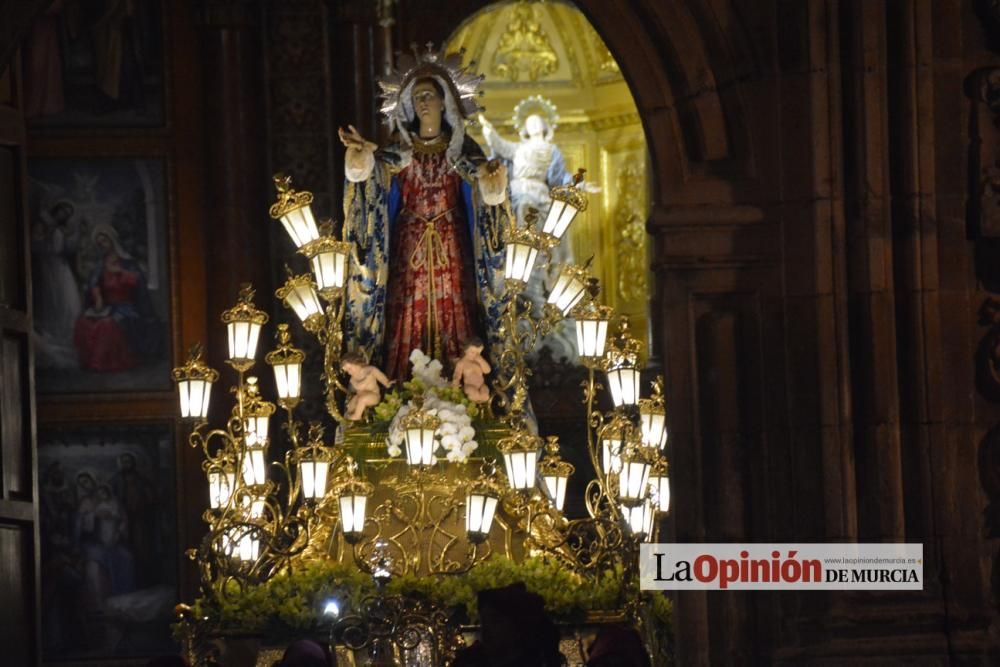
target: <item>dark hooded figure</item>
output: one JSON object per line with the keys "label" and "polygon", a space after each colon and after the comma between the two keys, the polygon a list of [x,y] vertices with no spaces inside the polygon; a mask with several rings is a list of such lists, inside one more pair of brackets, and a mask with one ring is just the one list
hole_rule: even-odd
{"label": "dark hooded figure", "polygon": [[558,667],[566,664],[564,656],[559,652],[559,631],[545,612],[542,597],[527,591],[522,582],[501,588],[484,590],[478,593],[478,604],[480,620],[480,640],[458,653],[452,667]]}

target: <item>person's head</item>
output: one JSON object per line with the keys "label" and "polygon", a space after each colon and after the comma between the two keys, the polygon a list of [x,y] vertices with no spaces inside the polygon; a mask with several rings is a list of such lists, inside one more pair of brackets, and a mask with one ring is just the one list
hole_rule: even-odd
{"label": "person's head", "polygon": [[110,251],[115,247],[111,236],[101,233],[96,235],[95,236],[95,243],[99,250],[106,253]]}
{"label": "person's head", "polygon": [[543,599],[538,595],[528,592],[523,583],[516,583],[505,587],[480,591],[477,596],[481,630],[480,638],[486,653],[496,658],[518,659],[520,664],[554,667],[565,663],[559,650],[559,632],[545,612]]}
{"label": "person's head", "polygon": [[102,485],[97,488],[97,492],[96,494],[98,499],[104,501],[110,500],[112,496],[111,490],[108,485]]}
{"label": "person's head", "polygon": [[530,138],[545,138],[548,130],[547,124],[543,118],[536,114],[530,114],[525,121],[525,131]]}
{"label": "person's head", "polygon": [[336,658],[326,646],[315,641],[306,639],[293,642],[287,648],[281,660],[274,667],[336,667]]}
{"label": "person's head", "polygon": [[473,357],[481,354],[484,348],[484,343],[479,337],[473,336],[465,340],[462,349],[464,357]]}
{"label": "person's head", "polygon": [[76,478],[76,484],[78,488],[85,492],[89,493],[94,491],[96,487],[96,482],[93,476],[89,473],[85,472],[80,472]]}
{"label": "person's head", "polygon": [[91,233],[91,238],[95,246],[104,255],[114,254],[123,259],[130,259],[130,255],[122,248],[118,233],[112,225],[104,223],[100,223],[95,226]]}
{"label": "person's head", "polygon": [[135,457],[132,453],[127,453],[122,454],[119,458],[119,464],[120,468],[124,471],[129,471],[134,470],[136,466],[136,462]]}
{"label": "person's head", "polygon": [[410,127],[411,131],[418,131],[422,129],[434,129],[442,132],[448,124],[444,119],[445,99],[445,93],[440,84],[434,78],[426,77],[417,80],[412,86],[411,95],[414,113],[414,117]]}
{"label": "person's head", "polygon": [[74,215],[74,207],[68,201],[60,201],[50,208],[49,214],[53,222],[57,225],[64,225]]}
{"label": "person's head", "polygon": [[341,363],[341,368],[350,375],[353,375],[367,365],[367,361],[363,354],[359,352],[354,351],[346,353],[342,358]]}

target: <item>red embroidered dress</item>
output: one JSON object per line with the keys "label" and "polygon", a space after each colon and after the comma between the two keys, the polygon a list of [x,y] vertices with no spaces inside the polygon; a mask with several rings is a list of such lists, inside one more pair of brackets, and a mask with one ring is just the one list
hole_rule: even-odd
{"label": "red embroidered dress", "polygon": [[425,143],[416,141],[412,161],[395,176],[401,195],[401,209],[394,225],[390,247],[388,298],[386,317],[386,373],[393,378],[408,377],[410,352],[418,348],[447,365],[460,356],[462,343],[476,332],[476,303],[472,248],[461,188],[463,179],[448,163],[445,153],[447,143],[443,141]]}

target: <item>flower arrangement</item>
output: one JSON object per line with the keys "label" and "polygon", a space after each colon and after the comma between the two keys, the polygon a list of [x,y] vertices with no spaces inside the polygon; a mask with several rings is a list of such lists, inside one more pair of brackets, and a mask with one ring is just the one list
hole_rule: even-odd
{"label": "flower arrangement", "polygon": [[[239,590],[235,585],[221,601],[201,597],[194,605],[195,617],[204,619],[218,631],[283,639],[319,629],[324,622],[322,611],[325,600],[336,599],[345,612],[356,609],[364,597],[377,592],[372,579],[347,564],[323,561],[308,564],[283,572],[264,583]],[[524,581],[527,590],[542,596],[547,611],[559,622],[576,622],[590,611],[620,611],[628,593],[623,587],[623,574],[620,568],[596,572],[585,578],[568,570],[559,563],[541,558],[529,558],[521,563],[500,559],[491,559],[471,571],[456,575],[422,576],[407,575],[391,579],[385,592],[390,595],[414,595],[424,597],[440,607],[457,611],[470,622],[477,622],[478,614],[476,603],[478,591]],[[670,600],[657,592],[644,597],[652,618],[664,632],[669,632],[672,611]]]}
{"label": "flower arrangement", "polygon": [[387,393],[375,409],[376,421],[388,422],[387,452],[392,457],[401,456],[404,437],[400,424],[403,417],[419,407],[426,412],[437,416],[441,422],[435,435],[448,462],[465,462],[478,447],[472,420],[478,414],[475,405],[467,399],[461,389],[450,385],[442,375],[442,362],[431,358],[418,349],[411,352],[410,359],[413,366],[413,378],[405,383],[401,392]]}

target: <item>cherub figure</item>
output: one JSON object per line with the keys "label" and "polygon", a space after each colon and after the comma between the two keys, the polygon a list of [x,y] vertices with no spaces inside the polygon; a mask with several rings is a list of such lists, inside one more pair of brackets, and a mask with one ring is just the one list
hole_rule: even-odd
{"label": "cherub figure", "polygon": [[477,337],[470,337],[463,345],[463,356],[456,361],[452,382],[454,387],[462,385],[466,396],[475,403],[483,403],[489,401],[489,390],[486,385],[484,374],[491,373],[491,367],[482,356],[484,345],[483,341]]}
{"label": "cherub figure", "polygon": [[354,421],[361,419],[366,409],[377,405],[381,399],[380,384],[388,389],[395,382],[389,380],[384,373],[373,365],[369,365],[366,359],[361,353],[351,352],[344,355],[340,366],[351,378],[350,385],[354,392],[353,396],[349,399],[345,410],[347,419]]}

